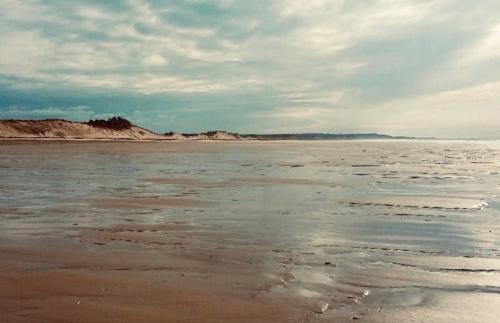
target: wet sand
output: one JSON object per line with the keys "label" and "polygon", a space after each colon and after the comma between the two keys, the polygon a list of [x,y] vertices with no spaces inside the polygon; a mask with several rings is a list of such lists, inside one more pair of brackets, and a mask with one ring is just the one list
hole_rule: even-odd
{"label": "wet sand", "polygon": [[[145,251],[125,244],[139,244],[136,236],[118,237],[112,238],[98,237],[94,247],[84,244],[61,245],[57,242],[46,241],[53,246],[46,248],[21,247],[15,242],[13,247],[3,241],[1,250],[0,295],[0,315],[3,322],[282,322],[301,321],[305,316],[304,309],[294,308],[284,302],[258,297],[259,289],[267,283],[263,281],[253,281],[246,276],[260,276],[249,268],[232,264],[220,264],[206,260]],[[152,244],[152,237],[142,234],[141,243]],[[110,240],[119,245],[115,246],[108,244]],[[237,286],[253,287],[243,289]],[[98,242],[103,240],[108,241],[102,244]]]}
{"label": "wet sand", "polygon": [[318,315],[324,313],[326,303],[318,302],[309,303],[285,296],[272,296],[269,292],[274,288],[283,286],[294,276],[285,270],[276,271],[262,264],[261,260],[266,252],[261,246],[224,247],[224,243],[217,234],[197,231],[189,224],[177,222],[158,225],[134,224],[124,224],[106,228],[73,226],[70,236],[63,238],[51,236],[22,239],[2,239],[0,250],[0,312],[3,322],[245,322],[324,322]]}
{"label": "wet sand", "polygon": [[189,207],[189,206],[193,207],[207,205],[202,201],[188,198],[168,197],[144,197],[135,196],[131,197],[104,198],[96,199],[90,201],[90,207],[98,208],[119,209],[150,209],[172,207]]}
{"label": "wet sand", "polygon": [[392,141],[232,143],[17,142],[0,143],[0,322],[319,322],[453,322],[459,319],[474,322],[496,321],[500,300],[500,258],[498,181],[500,174],[500,146],[494,142],[448,142]]}

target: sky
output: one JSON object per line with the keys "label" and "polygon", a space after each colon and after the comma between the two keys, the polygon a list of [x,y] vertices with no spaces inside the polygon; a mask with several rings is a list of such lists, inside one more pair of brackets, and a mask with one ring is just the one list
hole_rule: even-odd
{"label": "sky", "polygon": [[244,133],[321,132],[342,133],[376,132],[397,135],[457,138],[500,138],[500,0],[441,0],[437,1],[409,0],[138,0],[111,1],[0,0],[0,118],[42,119],[47,118],[62,118],[82,121],[118,115],[144,127],[159,131],[195,132],[219,129]]}

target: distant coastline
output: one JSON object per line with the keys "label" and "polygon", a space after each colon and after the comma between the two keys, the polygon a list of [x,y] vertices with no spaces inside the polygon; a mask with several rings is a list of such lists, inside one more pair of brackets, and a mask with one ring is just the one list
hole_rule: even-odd
{"label": "distant coastline", "polygon": [[194,140],[223,140],[227,141],[256,140],[264,141],[283,140],[356,140],[379,139],[418,139],[412,137],[392,136],[384,134],[372,133],[339,134],[331,133],[309,133],[257,134],[240,134],[220,130],[198,133],[184,133],[168,132],[161,134],[135,125],[125,119],[118,117],[114,117],[107,120],[90,120],[86,122],[79,122],[60,119],[30,120],[20,120],[14,119],[0,120],[0,139],[28,139],[93,140],[167,140],[189,141]]}

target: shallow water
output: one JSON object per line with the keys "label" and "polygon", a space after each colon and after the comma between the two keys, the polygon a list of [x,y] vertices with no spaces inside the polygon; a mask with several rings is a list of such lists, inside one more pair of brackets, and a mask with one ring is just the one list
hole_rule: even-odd
{"label": "shallow water", "polygon": [[348,317],[373,322],[445,322],[459,319],[471,322],[496,321],[500,313],[500,142],[484,141],[326,141],[322,142],[72,142],[0,142],[0,239],[33,239],[43,241],[43,237],[56,236],[88,243],[101,237],[81,234],[87,228],[106,230],[122,225],[161,225],[167,223],[182,223],[190,226],[178,239],[193,256],[205,255],[212,250],[225,248],[231,251],[216,254],[220,262],[246,263],[263,268],[263,279],[279,281],[262,289],[259,297],[281,298],[305,305],[320,318]]}

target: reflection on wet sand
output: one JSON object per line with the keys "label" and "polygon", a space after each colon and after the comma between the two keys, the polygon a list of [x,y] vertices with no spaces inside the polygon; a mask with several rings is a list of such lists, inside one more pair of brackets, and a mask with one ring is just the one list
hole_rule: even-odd
{"label": "reflection on wet sand", "polygon": [[96,143],[11,142],[0,146],[0,317],[2,322],[346,322],[357,320],[368,322],[452,322],[460,319],[472,322],[494,321],[500,314],[500,238],[498,186],[500,170],[498,142],[383,141],[328,142],[154,143]]}
{"label": "reflection on wet sand", "polygon": [[325,186],[335,186],[335,184],[320,180],[303,179],[293,178],[280,178],[262,177],[260,178],[232,178],[231,181],[238,183],[269,184],[273,184],[296,185],[309,185],[316,186],[314,185]]}
{"label": "reflection on wet sand", "polygon": [[[295,309],[276,299],[257,298],[252,295],[258,294],[261,274],[246,268],[240,268],[236,265],[231,266],[167,254],[152,250],[147,251],[128,246],[94,246],[72,244],[52,246],[49,251],[30,247],[24,249],[18,246],[10,248],[2,247],[2,254],[0,278],[1,286],[0,290],[2,322],[194,322],[217,321],[252,322],[280,322],[301,321],[304,309]],[[231,287],[237,289],[238,293],[233,292]]]}
{"label": "reflection on wet sand", "polygon": [[175,185],[180,186],[186,188],[206,188],[223,187],[232,186],[232,184],[226,181],[209,181],[190,178],[144,178],[143,180],[146,182],[153,183],[161,185]]}
{"label": "reflection on wet sand", "polygon": [[175,185],[188,188],[204,188],[227,187],[236,187],[242,184],[268,184],[301,185],[317,185],[336,186],[332,183],[319,180],[284,178],[274,178],[265,176],[267,177],[255,178],[250,177],[230,178],[224,181],[205,181],[189,178],[146,178],[144,181],[158,184]]}
{"label": "reflection on wet sand", "polygon": [[207,204],[202,201],[193,199],[173,197],[118,197],[116,198],[107,198],[95,199],[89,202],[91,207],[99,208],[120,209],[144,209],[172,207],[197,207],[205,205]]}

